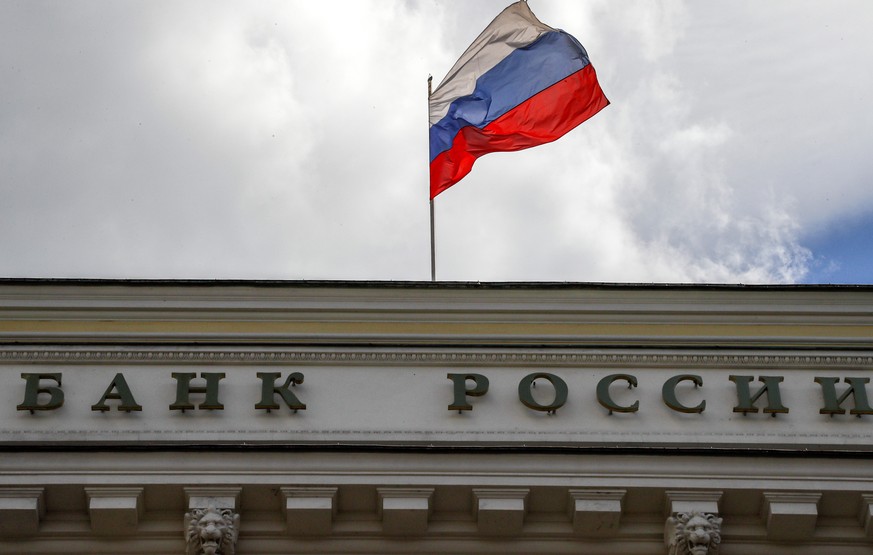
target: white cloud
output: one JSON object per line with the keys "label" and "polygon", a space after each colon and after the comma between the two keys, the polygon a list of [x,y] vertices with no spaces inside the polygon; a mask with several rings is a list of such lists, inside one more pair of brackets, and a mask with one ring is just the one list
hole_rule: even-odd
{"label": "white cloud", "polygon": [[[426,182],[426,76],[439,80],[463,49],[503,6],[504,1],[335,1],[327,2],[79,2],[62,5],[33,2],[0,4],[0,194],[0,276],[188,277],[425,279],[429,275]],[[530,5],[544,22],[574,32],[588,49],[612,106],[556,143],[528,151],[482,158],[470,176],[436,200],[440,278],[479,280],[789,282],[801,279],[812,259],[801,238],[837,219],[873,208],[873,166],[866,149],[873,140],[873,117],[866,107],[873,74],[859,70],[873,51],[866,35],[873,12],[867,3],[842,0],[836,9],[816,3],[715,3],[641,0],[537,1]]]}

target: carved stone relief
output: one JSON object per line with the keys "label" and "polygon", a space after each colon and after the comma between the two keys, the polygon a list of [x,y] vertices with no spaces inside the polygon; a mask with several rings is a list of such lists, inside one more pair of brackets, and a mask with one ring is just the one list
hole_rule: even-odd
{"label": "carved stone relief", "polygon": [[667,548],[667,555],[716,555],[721,541],[720,531],[722,519],[713,514],[696,512],[680,513],[667,519],[665,527],[665,544]]}
{"label": "carved stone relief", "polygon": [[239,532],[240,516],[231,509],[225,508],[216,508],[213,504],[205,508],[194,508],[189,512],[185,514],[185,533],[187,544],[186,555],[234,555]]}

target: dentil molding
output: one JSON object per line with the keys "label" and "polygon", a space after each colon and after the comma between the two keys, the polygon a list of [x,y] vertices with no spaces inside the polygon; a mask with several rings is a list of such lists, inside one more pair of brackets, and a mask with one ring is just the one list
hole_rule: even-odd
{"label": "dentil molding", "polygon": [[0,364],[31,363],[108,364],[126,363],[139,364],[191,364],[214,363],[237,364],[378,365],[392,366],[415,365],[537,366],[560,367],[608,367],[697,368],[752,367],[758,368],[809,369],[829,368],[858,370],[873,367],[873,355],[849,353],[747,352],[714,353],[681,351],[665,352],[638,352],[619,350],[589,352],[577,350],[551,349],[546,351],[478,349],[292,349],[224,349],[112,348],[0,347]]}

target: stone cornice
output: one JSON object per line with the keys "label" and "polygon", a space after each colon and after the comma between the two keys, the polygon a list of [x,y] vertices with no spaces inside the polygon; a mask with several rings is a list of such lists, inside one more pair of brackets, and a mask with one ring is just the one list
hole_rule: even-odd
{"label": "stone cornice", "polygon": [[641,347],[849,349],[873,349],[873,289],[854,287],[637,286],[568,284],[421,284],[357,283],[155,282],[0,281],[0,345],[117,343],[121,344],[332,345],[577,347]]}
{"label": "stone cornice", "polygon": [[259,320],[285,319],[290,315],[309,317],[320,314],[327,320],[352,314],[380,319],[401,314],[410,319],[427,320],[463,316],[486,322],[492,316],[503,322],[508,317],[543,316],[555,321],[586,316],[593,320],[662,319],[672,317],[722,320],[726,317],[743,319],[753,314],[757,321],[831,319],[844,321],[848,318],[873,316],[873,288],[683,287],[598,286],[557,288],[548,286],[477,288],[379,286],[365,287],[309,287],[293,283],[284,286],[260,287],[245,285],[180,286],[172,283],[149,286],[130,286],[122,282],[95,287],[72,284],[50,285],[39,283],[9,284],[0,282],[0,313],[23,318],[122,315],[128,319],[154,319],[158,317],[193,319],[235,317],[257,314]]}

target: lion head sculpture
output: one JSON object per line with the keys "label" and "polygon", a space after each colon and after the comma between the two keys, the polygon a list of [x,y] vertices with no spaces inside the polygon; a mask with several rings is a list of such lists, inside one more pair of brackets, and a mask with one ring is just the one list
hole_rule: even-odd
{"label": "lion head sculpture", "polygon": [[668,547],[668,555],[716,555],[721,540],[720,531],[722,520],[714,515],[697,512],[681,513],[667,519],[665,535],[665,541]]}
{"label": "lion head sculpture", "polygon": [[219,509],[211,507],[194,509],[190,512],[185,514],[185,532],[187,543],[186,555],[234,555],[239,528],[240,516],[229,509]]}

